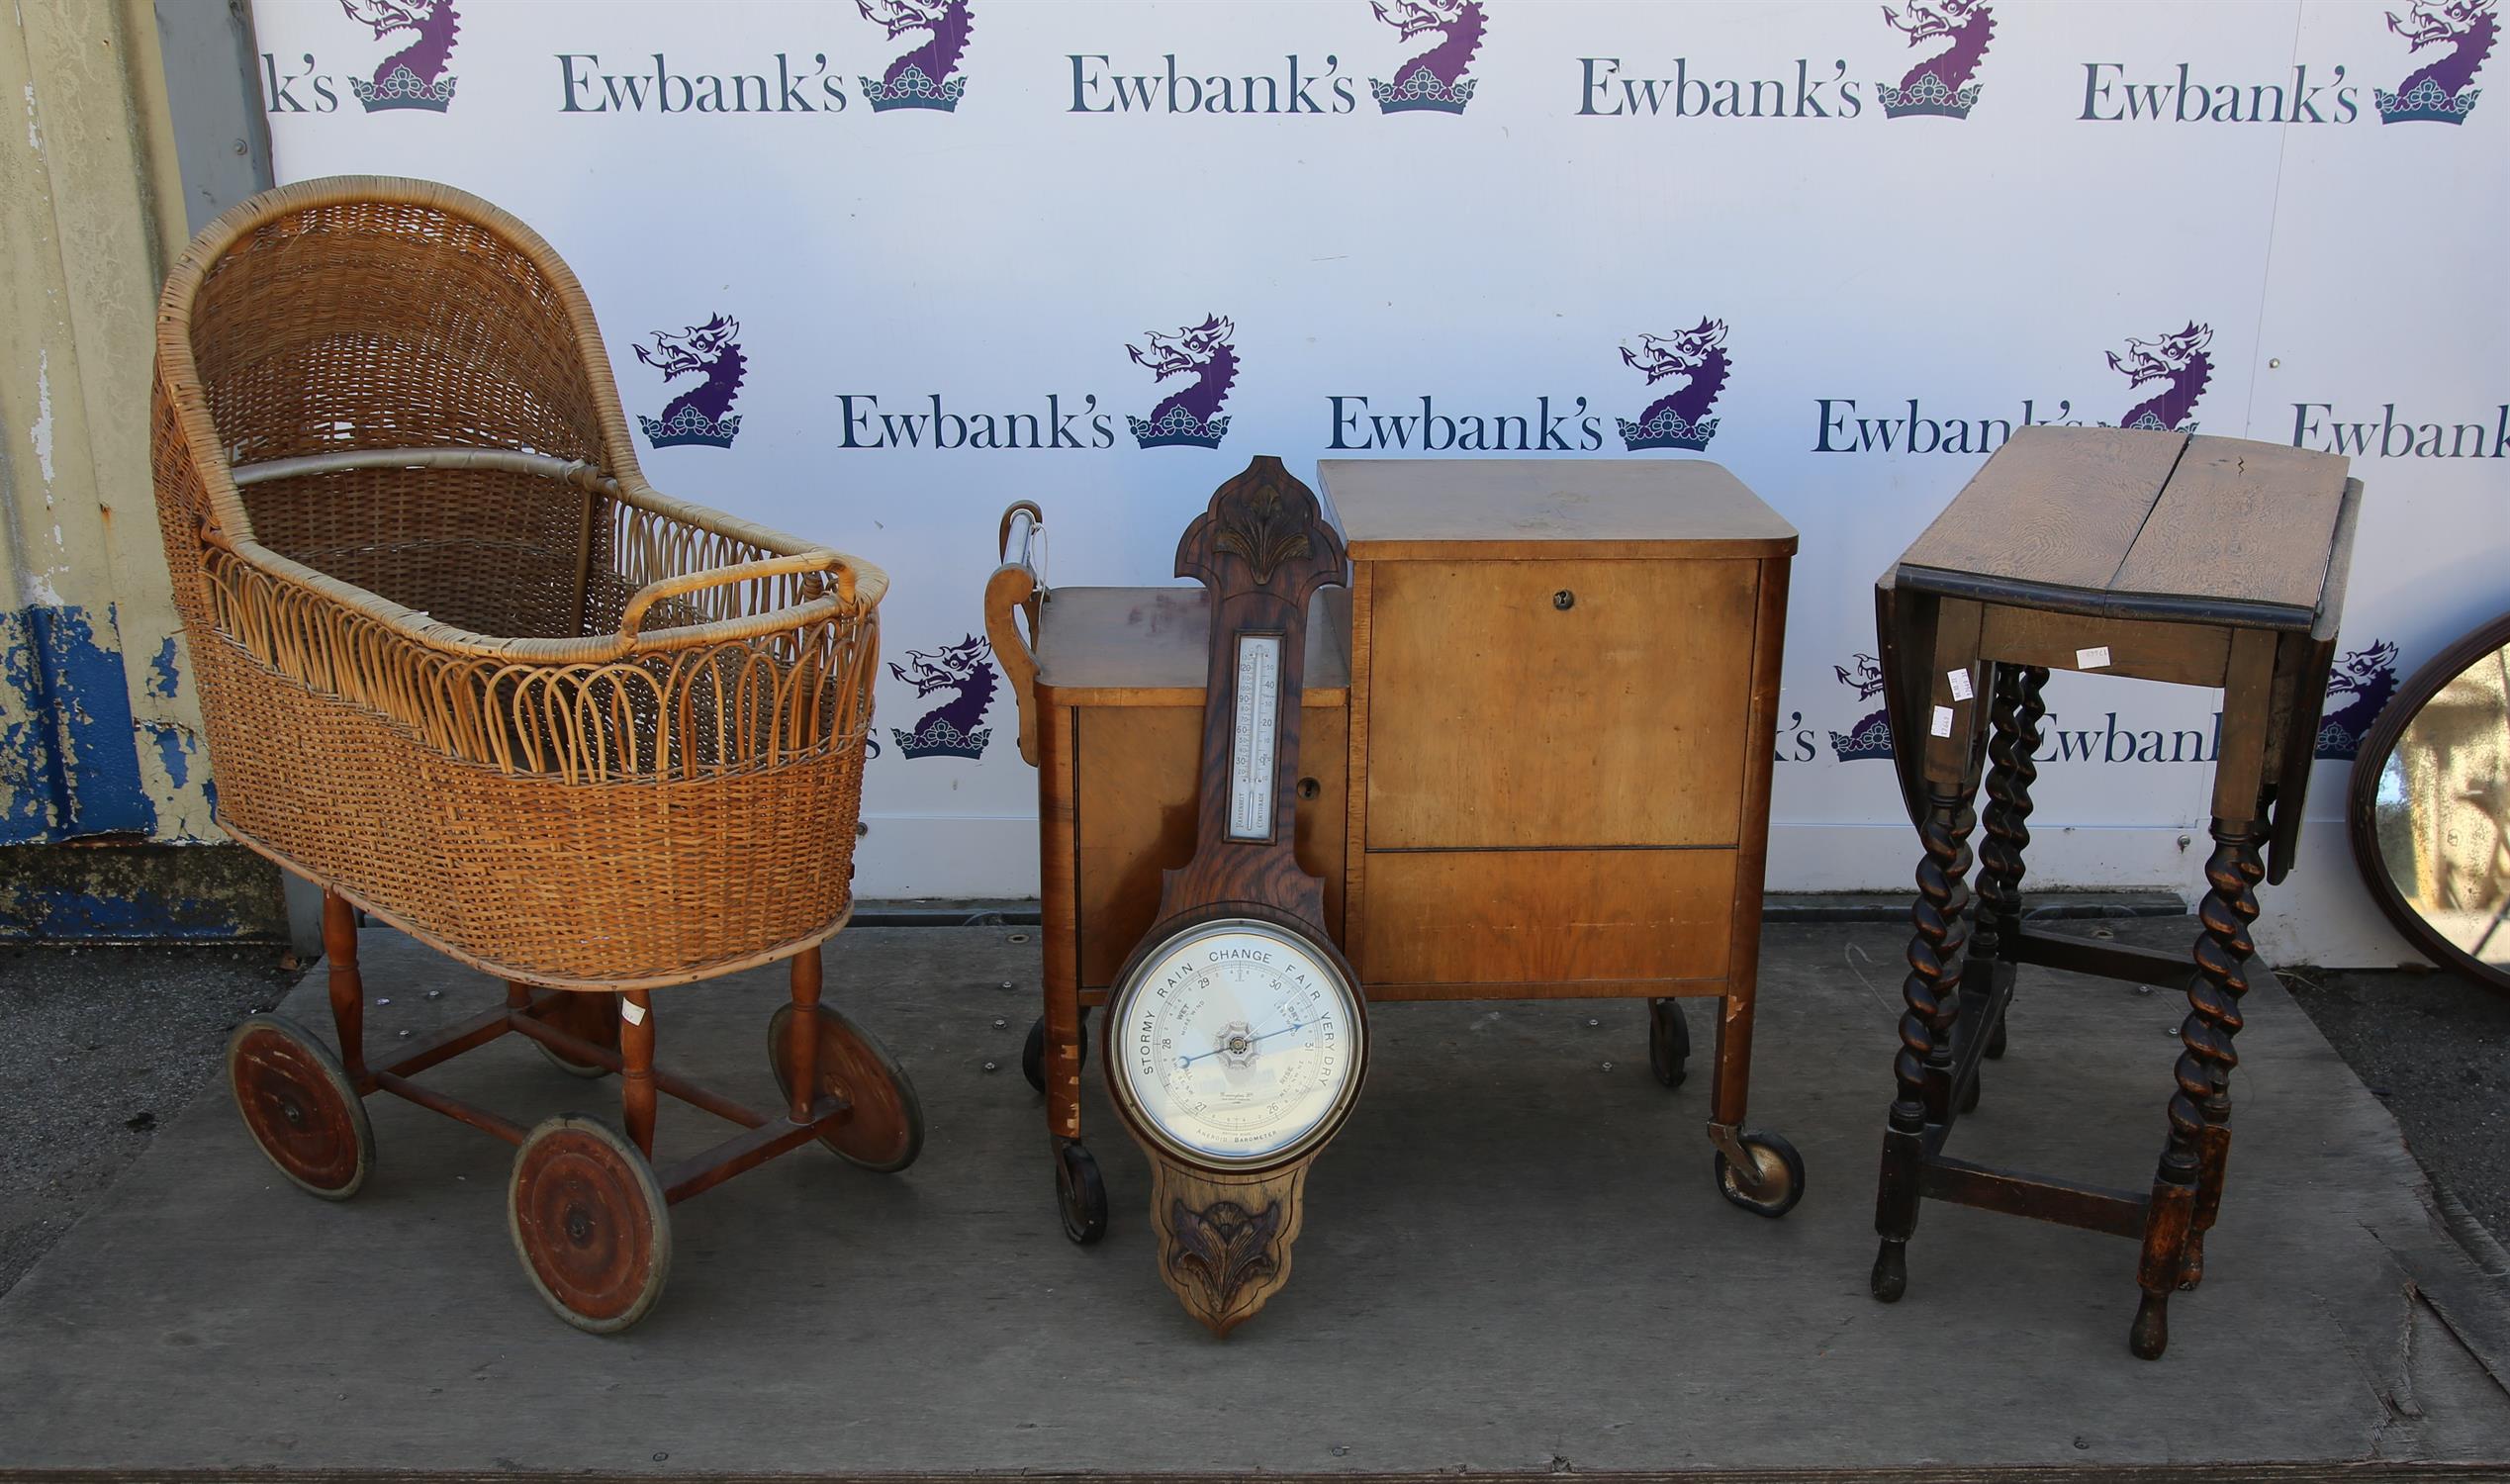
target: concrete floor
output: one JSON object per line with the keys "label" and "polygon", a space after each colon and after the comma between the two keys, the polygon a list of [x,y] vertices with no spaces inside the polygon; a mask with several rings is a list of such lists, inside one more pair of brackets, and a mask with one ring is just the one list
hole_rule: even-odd
{"label": "concrete floor", "polygon": [[[851,930],[833,949],[830,998],[883,1036],[914,1073],[932,1124],[922,1162],[900,1176],[870,1176],[806,1149],[678,1208],[672,1286],[645,1324],[607,1341],[563,1328],[528,1290],[505,1235],[506,1149],[395,1098],[372,1103],[381,1160],[364,1193],[336,1207],[295,1193],[254,1153],[223,1094],[200,1097],[0,1306],[0,1469],[566,1470],[624,1476],[1013,1471],[1385,1473],[1935,1467],[2510,1460],[2510,1297],[2442,1233],[2393,1120],[2271,981],[2249,998],[2232,1182],[2203,1289],[2175,1301],[2172,1353],[2149,1365],[2125,1353],[2135,1250],[2118,1239],[1928,1204],[1900,1306],[1868,1298],[1873,1176],[1896,1007],[1900,929],[1834,923],[1772,928],[1765,966],[1755,1122],[1792,1137],[1811,1166],[1811,1196],[1783,1223],[1735,1212],[1711,1189],[1701,1082],[1667,1093],[1647,1076],[1638,1003],[1380,1006],[1367,1096],[1314,1173],[1295,1278],[1267,1311],[1223,1345],[1188,1322],[1152,1271],[1143,1163],[1090,1083],[1092,1134],[1117,1205],[1108,1241],[1077,1251],[1058,1234],[1039,1103],[1015,1068],[1037,982],[1033,928]],[[1955,1141],[1962,1155],[2141,1187],[2158,1147],[2180,996],[2028,971],[2011,1046]],[[782,982],[773,972],[662,994],[664,1059],[726,1089],[766,1098],[765,1022]],[[366,934],[371,1033],[383,1041],[495,1000],[495,986],[379,929]],[[575,1082],[505,1043],[428,1075],[520,1121],[610,1106],[613,1084]],[[709,1142],[721,1126],[667,1103],[664,1154]],[[2121,940],[2176,944],[2185,920],[2114,924]],[[288,1009],[322,1024],[319,973]]]}

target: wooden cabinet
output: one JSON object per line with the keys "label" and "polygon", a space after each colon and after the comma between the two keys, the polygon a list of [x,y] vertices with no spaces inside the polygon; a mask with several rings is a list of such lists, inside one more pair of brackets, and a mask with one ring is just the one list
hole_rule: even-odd
{"label": "wooden cabinet", "polygon": [[[1325,883],[1326,920],[1374,1000],[1642,996],[1658,1000],[1652,1060],[1661,1078],[1678,1083],[1688,1037],[1673,997],[1720,998],[1711,1137],[1737,1167],[1786,1177],[1765,1146],[1741,1140],[1787,585],[1797,532],[1721,466],[1695,460],[1391,460],[1323,462],[1320,483],[1352,558],[1350,587],[1321,594],[1309,625],[1296,854]],[[1018,693],[1041,789],[1047,1008],[1034,1073],[1046,1082],[1056,1136],[1078,1139],[1078,1007],[1095,1004],[1151,922],[1162,871],[1191,854],[1209,617],[1202,593],[1188,588],[1038,590],[1006,516],[1006,562],[988,595],[993,643]],[[1034,650],[1014,620],[1027,609]]]}

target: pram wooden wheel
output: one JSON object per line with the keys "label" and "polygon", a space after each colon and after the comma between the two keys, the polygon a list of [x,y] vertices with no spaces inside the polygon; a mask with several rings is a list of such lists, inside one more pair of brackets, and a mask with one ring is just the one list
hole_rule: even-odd
{"label": "pram wooden wheel", "polygon": [[[918,1157],[924,1136],[924,1114],[911,1080],[881,1041],[831,1007],[812,1006],[820,1024],[817,1058],[819,1091],[848,1099],[850,1112],[820,1135],[821,1143],[846,1160],[878,1173],[904,1170]],[[770,1023],[769,1054],[780,1087],[790,1099],[792,1088],[784,1051],[793,1005],[781,1006]]]}
{"label": "pram wooden wheel", "polygon": [[307,1031],[278,1015],[255,1015],[242,1022],[232,1035],[227,1048],[227,1069],[240,1116],[263,1153],[287,1179],[324,1200],[345,1200],[359,1189],[375,1161],[374,1138],[364,1107],[336,1055]]}
{"label": "pram wooden wheel", "polygon": [[[616,1052],[620,1045],[618,999],[615,993],[594,992],[566,992],[542,1019],[547,1024],[574,1037]],[[553,1066],[569,1074],[590,1079],[607,1074],[610,1068],[600,1063],[577,1063],[544,1043],[534,1042],[535,1049]]]}
{"label": "pram wooden wheel", "polygon": [[646,1158],[609,1126],[582,1117],[562,1116],[540,1123],[516,1152],[509,1195],[510,1231],[526,1275],[550,1307],[569,1324],[592,1333],[615,1333],[635,1323],[659,1300],[671,1266],[672,1243],[668,1205]]}
{"label": "pram wooden wheel", "polygon": [[1058,1204],[1066,1237],[1075,1245],[1088,1246],[1098,1242],[1105,1234],[1108,1212],[1107,1193],[1094,1157],[1078,1140],[1059,1140],[1056,1151],[1056,1179]]}
{"label": "pram wooden wheel", "polygon": [[1687,1079],[1687,1060],[1691,1051],[1691,1036],[1679,1000],[1667,997],[1651,999],[1648,1049],[1650,1068],[1657,1080],[1667,1088],[1679,1087]]}
{"label": "pram wooden wheel", "polygon": [[1729,1202],[1745,1210],[1771,1218],[1785,1216],[1802,1198],[1806,1184],[1805,1162],[1789,1141],[1777,1135],[1746,1129],[1739,1134],[1741,1144],[1753,1157],[1757,1168],[1749,1180],[1741,1176],[1721,1150],[1715,1156],[1715,1169],[1720,1191]]}

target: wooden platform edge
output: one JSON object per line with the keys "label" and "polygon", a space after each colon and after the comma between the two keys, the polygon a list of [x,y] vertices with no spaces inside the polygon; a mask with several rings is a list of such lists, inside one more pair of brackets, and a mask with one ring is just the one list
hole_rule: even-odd
{"label": "wooden platform edge", "polygon": [[[2203,1463],[1955,1465],[1613,1471],[1563,1468],[1538,1472],[1436,1470],[1260,1474],[1267,1484],[1352,1484],[1359,1480],[1392,1484],[1451,1484],[1465,1476],[1479,1484],[1558,1484],[1564,1475],[1599,1484],[1832,1484],[1846,1479],[1881,1484],[1987,1484],[1991,1481],[2030,1481],[2041,1484],[2346,1484],[2365,1479],[2510,1480],[2510,1463],[2361,1459]],[[654,1469],[630,1473],[551,1470],[454,1471],[232,1468],[0,1469],[0,1484],[505,1484],[564,1480],[569,1484],[1200,1484],[1253,1477],[1229,1472],[1050,1472],[1010,1469],[983,1472],[708,1473]]]}

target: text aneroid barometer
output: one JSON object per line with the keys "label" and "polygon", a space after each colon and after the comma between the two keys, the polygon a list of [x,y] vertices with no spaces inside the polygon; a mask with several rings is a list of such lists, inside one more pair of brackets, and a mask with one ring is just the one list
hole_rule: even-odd
{"label": "text aneroid barometer", "polygon": [[1260,457],[1220,489],[1180,541],[1176,570],[1207,584],[1212,615],[1196,852],[1184,867],[1164,873],[1158,922],[1121,971],[1110,996],[1106,1072],[1111,1098],[1154,1166],[1153,1219],[1161,1239],[1161,1274],[1190,1312],[1221,1335],[1256,1312],[1287,1278],[1308,1165],[1349,1111],[1365,1072],[1365,1014],[1354,976],[1322,928],[1321,882],[1297,866],[1292,847],[1301,680],[1308,603],[1319,588],[1345,582],[1345,549],[1309,491],[1274,458]]}
{"label": "text aneroid barometer", "polygon": [[1261,1168],[1305,1154],[1329,1136],[1357,1086],[1363,1035],[1357,996],[1342,969],[1298,934],[1255,918],[1223,917],[1192,924],[1156,944],[1137,964],[1109,1032],[1117,1094],[1141,1130],[1177,1159],[1226,1168]]}

